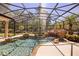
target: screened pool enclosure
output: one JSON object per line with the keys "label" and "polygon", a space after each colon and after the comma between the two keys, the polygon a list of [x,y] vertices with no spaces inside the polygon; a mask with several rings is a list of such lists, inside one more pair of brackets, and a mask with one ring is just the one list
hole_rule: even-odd
{"label": "screened pool enclosure", "polygon": [[[33,53],[36,54],[34,51],[37,46],[41,46],[41,44],[44,44],[49,42],[52,42],[55,41],[54,39],[58,39],[58,40],[56,40],[55,44],[53,43],[53,45],[50,46],[50,43],[47,45],[46,45],[51,47],[51,46],[55,46],[56,49],[58,49],[58,51],[64,56],[66,55],[61,52],[60,50],[62,50],[58,48],[59,46],[58,45],[60,44],[60,45],[62,45],[61,43],[63,43],[63,45],[65,45],[65,43],[68,43],[69,45],[72,48],[71,51],[70,55],[72,56],[72,55],[79,55],[77,52],[76,53],[75,52],[73,53],[73,49],[76,49],[76,48],[72,48],[75,44],[78,48],[79,44],[78,44],[79,43],[79,3],[0,3],[0,54],[1,56],[30,56],[33,55]],[[75,51],[79,50],[77,49],[77,50],[74,50]],[[70,42],[73,42],[73,43],[70,43]],[[57,46],[55,44],[58,44]],[[67,53],[67,52],[64,52]],[[38,53],[39,56],[39,53]],[[19,52],[19,51],[21,51]],[[32,53],[32,52],[34,52]],[[42,45],[43,46],[43,45]],[[72,46],[73,45],[73,46]],[[67,48],[67,47],[66,47]],[[77,53],[77,54],[76,54]],[[67,55],[68,55],[68,54]]]}

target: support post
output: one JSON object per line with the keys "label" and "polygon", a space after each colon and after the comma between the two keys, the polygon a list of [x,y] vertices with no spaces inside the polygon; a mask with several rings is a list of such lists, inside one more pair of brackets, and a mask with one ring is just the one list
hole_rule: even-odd
{"label": "support post", "polygon": [[73,56],[73,43],[71,43],[71,56]]}
{"label": "support post", "polygon": [[9,21],[5,21],[5,32],[4,37],[7,38],[8,38],[8,27]]}
{"label": "support post", "polygon": [[16,35],[16,31],[15,33],[16,29],[16,22],[14,20],[14,36]]}

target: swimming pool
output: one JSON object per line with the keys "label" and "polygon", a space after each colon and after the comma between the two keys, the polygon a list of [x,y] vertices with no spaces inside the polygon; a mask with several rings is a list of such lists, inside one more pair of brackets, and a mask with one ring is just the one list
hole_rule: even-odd
{"label": "swimming pool", "polygon": [[31,56],[33,48],[34,49],[37,45],[38,47],[38,44],[44,43],[52,41],[52,39],[55,39],[51,37],[47,37],[49,38],[39,39],[30,39],[20,40],[18,39],[14,42],[1,45],[0,46],[0,56]]}
{"label": "swimming pool", "polygon": [[18,40],[12,43],[8,43],[4,45],[1,45],[0,48],[0,56],[30,56],[34,47],[39,43],[37,41],[39,40],[31,39],[27,39],[25,40]]}

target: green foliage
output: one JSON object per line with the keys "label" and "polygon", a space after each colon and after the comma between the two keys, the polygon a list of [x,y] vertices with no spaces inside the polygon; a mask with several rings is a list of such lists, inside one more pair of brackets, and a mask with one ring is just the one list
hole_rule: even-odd
{"label": "green foliage", "polygon": [[23,39],[24,37],[25,39],[29,37],[29,35],[30,34],[26,33],[23,35]]}
{"label": "green foliage", "polygon": [[7,43],[15,42],[17,40],[8,38],[7,40],[6,38],[4,42]]}
{"label": "green foliage", "polygon": [[22,26],[19,26],[19,29],[22,30],[24,29],[24,26],[20,25]]}
{"label": "green foliage", "polygon": [[79,35],[74,35],[76,34],[71,35],[67,34],[66,37],[67,39],[75,42],[79,42]]}

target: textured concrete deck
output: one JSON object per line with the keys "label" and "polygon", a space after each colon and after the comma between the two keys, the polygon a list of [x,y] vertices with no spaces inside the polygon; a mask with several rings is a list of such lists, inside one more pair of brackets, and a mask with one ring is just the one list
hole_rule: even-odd
{"label": "textured concrete deck", "polygon": [[[71,56],[71,44],[68,44],[68,43],[59,43],[59,44],[55,44],[56,45],[56,47],[53,45],[53,43],[49,42],[48,43],[40,44],[40,47],[38,47],[38,50],[36,50],[37,52],[36,52],[35,56],[63,56],[62,53],[64,54],[64,56]],[[73,56],[79,56],[79,46],[75,46],[75,45],[73,45]],[[77,45],[79,44],[77,43]],[[58,47],[56,48],[56,47]],[[59,48],[57,49],[57,48]],[[59,51],[59,50],[61,50]],[[59,49],[59,50],[58,50]],[[61,51],[61,52],[60,51]],[[61,53],[62,52],[62,53]]]}
{"label": "textured concrete deck", "polygon": [[23,34],[19,34],[21,35],[18,35],[6,38],[0,38],[0,42],[5,41],[5,39],[9,39],[7,38],[11,39],[23,36]]}

